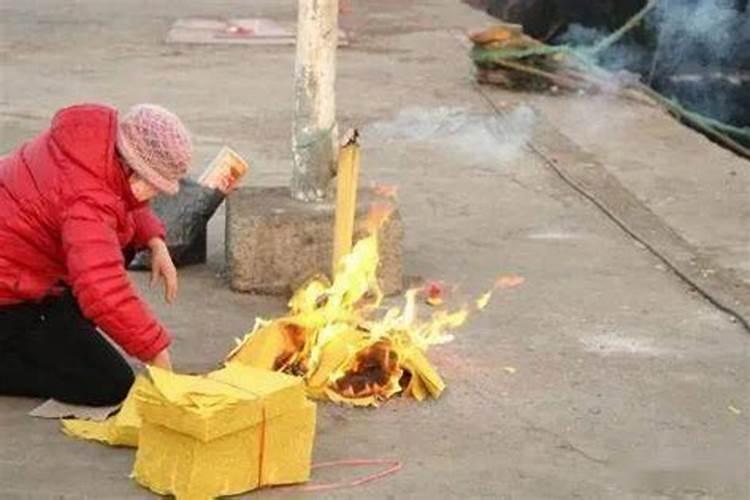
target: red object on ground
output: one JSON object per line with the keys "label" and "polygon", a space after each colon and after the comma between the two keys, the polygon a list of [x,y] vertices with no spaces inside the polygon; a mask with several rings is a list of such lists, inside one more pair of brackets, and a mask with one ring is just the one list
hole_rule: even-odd
{"label": "red object on ground", "polygon": [[249,28],[244,27],[230,22],[228,22],[226,27],[223,31],[224,36],[225,35],[237,36],[242,37],[253,36],[256,34],[254,30]]}
{"label": "red object on ground", "polygon": [[344,481],[332,483],[314,484],[296,487],[297,491],[312,492],[328,491],[343,488],[360,486],[396,473],[402,468],[401,462],[396,460],[378,459],[351,459],[319,463],[312,465],[311,469],[316,469],[343,466],[357,467],[379,465],[384,465],[388,467],[378,472],[370,474],[348,481]]}
{"label": "red object on ground", "polygon": [[441,305],[443,302],[445,292],[445,288],[443,284],[439,282],[435,281],[431,281],[427,283],[423,289],[423,292],[425,296],[425,300],[429,305],[436,306]]}
{"label": "red object on ground", "polygon": [[0,306],[38,300],[59,293],[60,283],[70,286],[85,316],[97,325],[129,354],[147,362],[169,345],[169,335],[137,294],[126,273],[122,249],[127,246],[144,247],[152,237],[164,237],[164,227],[147,205],[137,203],[129,186],[126,172],[115,152],[117,113],[113,108],[97,105],[80,105],[63,109],[55,115],[49,128],[8,156],[0,159]]}

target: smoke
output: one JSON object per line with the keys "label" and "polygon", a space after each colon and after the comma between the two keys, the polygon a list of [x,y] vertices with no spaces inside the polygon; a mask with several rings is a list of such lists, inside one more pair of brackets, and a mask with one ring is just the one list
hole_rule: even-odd
{"label": "smoke", "polygon": [[[603,66],[613,71],[626,70],[642,74],[649,64],[651,59],[651,50],[628,39],[622,42],[614,45],[600,55],[598,62]],[[576,47],[585,48],[592,47],[611,34],[605,30],[573,24],[565,33],[558,38],[556,42]]]}
{"label": "smoke", "polygon": [[747,58],[750,41],[750,17],[747,11],[743,12],[739,10],[738,3],[734,0],[662,0],[648,22],[657,29],[657,41],[658,63],[665,70],[674,74],[678,72],[697,68],[710,69],[719,69],[729,67],[743,67],[736,65],[740,58]]}
{"label": "smoke", "polygon": [[[735,0],[667,0],[660,4],[650,22],[657,27],[657,38],[655,60],[649,74],[654,86],[660,91],[680,101],[690,108],[723,121],[743,125],[750,123],[748,112],[750,105],[750,85],[740,80],[712,78],[711,74],[737,74],[750,68],[750,12],[741,9]],[[697,79],[685,79],[680,77],[691,74],[703,76]]]}
{"label": "smoke", "polygon": [[[747,0],[661,0],[639,28],[602,53],[599,61],[603,66],[613,70],[625,69],[640,74],[645,81],[667,96],[675,98],[689,108],[720,120],[741,125],[750,123],[750,85],[745,77],[732,77],[750,69],[750,11]],[[573,24],[556,42],[576,46],[591,46],[606,36],[607,32]]]}
{"label": "smoke", "polygon": [[416,142],[464,155],[480,155],[500,162],[512,160],[523,154],[523,148],[532,137],[535,121],[534,111],[526,106],[518,106],[504,116],[491,115],[469,111],[463,108],[453,107],[424,108],[418,107],[406,108],[390,120],[375,122],[366,127],[365,133],[369,141],[376,143],[386,143],[396,141]]}

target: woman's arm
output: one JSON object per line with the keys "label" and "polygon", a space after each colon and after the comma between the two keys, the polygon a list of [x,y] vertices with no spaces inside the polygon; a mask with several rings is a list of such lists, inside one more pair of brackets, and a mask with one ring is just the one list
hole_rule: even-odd
{"label": "woman's arm", "polygon": [[67,280],[85,316],[99,327],[129,354],[146,362],[151,362],[168,347],[170,340],[167,331],[157,320],[145,303],[139,298],[125,270],[123,257],[116,231],[117,223],[116,212],[90,199],[82,199],[74,202],[64,215],[61,234],[67,267]]}
{"label": "woman's arm", "polygon": [[148,204],[132,212],[135,225],[135,233],[133,239],[133,245],[138,249],[145,249],[153,239],[157,238],[164,241],[166,232],[164,225]]}

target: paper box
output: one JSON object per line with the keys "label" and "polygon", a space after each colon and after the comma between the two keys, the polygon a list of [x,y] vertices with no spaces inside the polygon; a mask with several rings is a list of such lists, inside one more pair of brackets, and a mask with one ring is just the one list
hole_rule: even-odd
{"label": "paper box", "polygon": [[173,494],[178,499],[206,499],[241,493],[263,486],[303,482],[309,479],[311,454],[315,429],[316,406],[306,399],[302,380],[291,376],[230,363],[226,368],[203,376],[179,375],[157,369],[150,369],[151,380],[136,391],[135,398],[142,422],[133,476],[141,484],[162,495]]}

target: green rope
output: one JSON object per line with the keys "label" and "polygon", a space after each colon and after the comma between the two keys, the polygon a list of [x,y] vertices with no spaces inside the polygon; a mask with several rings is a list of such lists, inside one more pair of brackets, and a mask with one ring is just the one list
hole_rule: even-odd
{"label": "green rope", "polygon": [[750,142],[750,127],[737,127],[720,121],[688,109],[681,105],[678,100],[664,96],[649,88],[648,95],[656,99],[674,114],[688,119],[700,126],[707,129],[712,129],[740,140]]}
{"label": "green rope", "polygon": [[[499,48],[487,49],[476,46],[471,49],[471,58],[477,65],[490,64],[498,60],[511,59],[523,59],[529,57],[563,54],[572,56],[586,69],[595,73],[602,73],[607,71],[596,62],[597,54],[613,45],[618,41],[629,31],[639,24],[652,9],[658,4],[659,0],[649,0],[645,7],[624,24],[621,28],[591,47],[578,47],[574,48],[567,45],[553,46],[541,44],[537,47],[525,49],[503,49]],[[652,90],[649,94],[677,115],[688,118],[702,127],[731,136],[737,139],[750,144],[750,127],[737,127],[685,108],[675,99],[666,97]]]}
{"label": "green rope", "polygon": [[589,49],[592,54],[596,54],[610,47],[618,41],[628,32],[640,23],[651,10],[658,4],[659,0],[649,0],[645,7],[628,20],[623,26],[602,40],[593,47]]}
{"label": "green rope", "polygon": [[480,63],[491,63],[498,59],[520,59],[535,56],[544,56],[562,53],[568,53],[572,50],[567,46],[556,46],[540,45],[540,47],[525,49],[486,49],[479,47],[472,48],[471,56],[474,61]]}
{"label": "green rope", "polygon": [[681,113],[688,115],[692,118],[701,120],[706,124],[721,131],[741,138],[750,139],[750,127],[737,127],[703,115],[687,109],[680,105],[676,100],[672,100],[675,107],[680,109]]}

